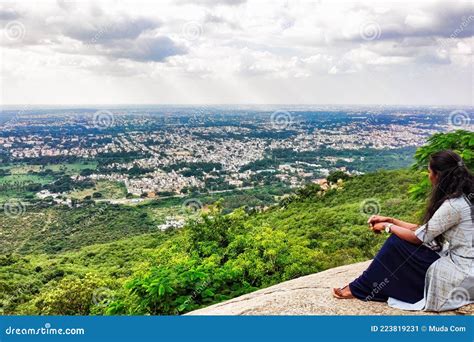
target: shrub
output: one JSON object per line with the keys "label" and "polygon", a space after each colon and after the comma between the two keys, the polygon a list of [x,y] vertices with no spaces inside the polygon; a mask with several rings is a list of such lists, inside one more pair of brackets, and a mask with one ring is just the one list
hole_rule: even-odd
{"label": "shrub", "polygon": [[108,282],[92,274],[88,274],[82,279],[75,277],[66,277],[59,281],[54,287],[44,291],[37,297],[35,304],[40,314],[49,315],[89,315],[94,305],[100,306],[105,304],[106,296],[103,295],[107,290],[109,285]]}

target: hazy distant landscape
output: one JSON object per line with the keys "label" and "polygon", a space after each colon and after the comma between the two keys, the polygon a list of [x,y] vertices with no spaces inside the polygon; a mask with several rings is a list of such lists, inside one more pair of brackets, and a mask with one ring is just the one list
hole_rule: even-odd
{"label": "hazy distant landscape", "polygon": [[275,203],[278,198],[307,183],[318,182],[337,170],[353,175],[384,169],[395,169],[409,166],[413,161],[413,152],[433,133],[451,130],[466,120],[463,110],[457,123],[449,114],[452,109],[434,107],[288,106],[283,109],[273,106],[129,106],[124,108],[55,108],[49,109],[33,108],[5,109],[2,113],[0,137],[0,183],[2,200],[15,198],[26,204],[79,206],[85,202],[107,202],[133,205],[150,201],[162,209],[160,213],[161,228],[183,224],[183,212],[202,208],[220,198],[224,198],[225,209],[230,210],[245,204],[249,207],[263,207]]}

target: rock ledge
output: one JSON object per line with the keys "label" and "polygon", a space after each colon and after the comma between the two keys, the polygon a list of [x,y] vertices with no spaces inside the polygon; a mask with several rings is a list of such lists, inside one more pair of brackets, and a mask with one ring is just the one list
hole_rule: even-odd
{"label": "rock ledge", "polygon": [[[437,313],[403,311],[389,307],[386,303],[368,302],[357,300],[338,300],[332,297],[331,288],[346,284],[355,278],[367,268],[371,260],[368,261],[339,267],[291,280],[220,303],[188,313],[188,315],[428,315]],[[472,315],[474,311],[474,304],[457,310],[441,313],[448,315],[458,314],[463,315]]]}

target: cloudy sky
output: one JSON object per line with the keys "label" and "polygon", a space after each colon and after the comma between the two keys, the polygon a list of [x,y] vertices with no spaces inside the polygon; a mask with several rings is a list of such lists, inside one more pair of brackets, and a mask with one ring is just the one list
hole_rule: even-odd
{"label": "cloudy sky", "polygon": [[385,1],[234,0],[76,1],[66,0],[0,1],[1,79],[2,104],[198,104],[230,103],[321,104],[430,104],[473,105],[473,72],[474,14],[472,2],[459,0],[427,1],[416,0],[391,2]]}

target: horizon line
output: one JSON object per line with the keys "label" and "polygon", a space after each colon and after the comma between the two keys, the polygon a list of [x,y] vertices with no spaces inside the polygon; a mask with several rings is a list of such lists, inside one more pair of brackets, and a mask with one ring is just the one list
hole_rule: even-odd
{"label": "horizon line", "polygon": [[199,106],[276,106],[328,106],[341,107],[346,106],[361,107],[365,106],[380,107],[474,107],[474,104],[386,104],[376,103],[354,104],[315,103],[311,104],[281,103],[191,103],[187,104],[165,103],[104,103],[96,104],[92,103],[88,104],[50,104],[47,103],[43,104],[0,104],[0,110],[9,108],[14,109],[20,108],[24,110],[28,110],[28,107],[43,107],[48,108],[60,107],[64,108],[81,107],[117,107],[126,106],[124,107],[133,106],[172,106],[176,107]]}

